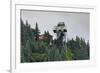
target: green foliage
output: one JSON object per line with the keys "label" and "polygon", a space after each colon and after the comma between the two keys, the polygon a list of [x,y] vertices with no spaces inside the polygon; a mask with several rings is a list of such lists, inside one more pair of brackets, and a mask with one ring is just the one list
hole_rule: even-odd
{"label": "green foliage", "polygon": [[62,59],[61,54],[59,50],[56,46],[52,46],[54,47],[50,47],[47,51],[48,61],[61,61]]}
{"label": "green foliage", "polygon": [[30,57],[32,53],[31,50],[30,46],[31,47],[30,45],[30,41],[28,39],[25,46],[21,46],[21,62],[31,62],[31,58]]}
{"label": "green foliage", "polygon": [[69,49],[70,48],[71,49],[74,56],[73,57],[74,60],[82,60],[89,59],[89,43],[86,43],[84,39],[80,38],[79,38],[77,35],[75,40],[73,40],[73,39],[69,41],[68,42],[67,44]]}
{"label": "green foliage", "polygon": [[40,34],[39,30],[37,22],[36,21],[35,33],[35,37],[37,41],[39,37],[39,32]]}
{"label": "green foliage", "polygon": [[68,48],[66,52],[66,60],[73,60],[73,56],[74,56],[71,50],[71,49]]}
{"label": "green foliage", "polygon": [[[21,25],[21,61],[22,63],[29,62],[36,62],[51,61],[57,61],[72,60],[80,60],[89,59],[89,42],[86,43],[84,39],[83,38],[79,38],[77,35],[75,41],[72,37],[72,40],[69,40],[67,43],[61,44],[62,40],[61,42],[62,39],[56,40],[52,40],[53,44],[51,45],[49,45],[49,43],[51,39],[51,37],[48,38],[50,39],[43,40],[39,40],[39,32],[40,34],[37,22],[36,25],[35,29],[31,28],[31,27],[28,22],[27,19],[25,25],[21,19],[21,23],[20,21]],[[47,30],[47,33],[45,30],[45,36],[49,36],[50,34]]]}
{"label": "green foliage", "polygon": [[47,61],[47,55],[43,53],[44,54],[38,53],[33,53],[32,56],[32,61],[35,62]]}

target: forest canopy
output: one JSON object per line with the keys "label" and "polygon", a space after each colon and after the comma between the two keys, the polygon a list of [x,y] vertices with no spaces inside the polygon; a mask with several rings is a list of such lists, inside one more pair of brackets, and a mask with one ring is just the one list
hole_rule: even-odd
{"label": "forest canopy", "polygon": [[38,26],[38,22],[36,22],[35,26],[36,24],[35,28],[32,28],[26,19],[26,23],[24,23],[22,19],[20,19],[21,27],[21,48],[20,46],[21,50],[21,63],[32,62],[40,62],[55,61],[60,61],[75,60],[88,60],[90,56],[89,51],[89,40],[87,43],[84,39],[84,38],[76,36],[76,39],[73,39],[73,38],[69,40],[68,39],[66,43],[65,41],[63,47],[61,43],[60,44],[59,46],[59,41],[63,40],[62,39],[56,40],[57,39],[52,39],[53,37],[54,36],[50,34],[49,31],[45,31],[44,29],[44,34],[40,34],[41,31],[39,30]]}

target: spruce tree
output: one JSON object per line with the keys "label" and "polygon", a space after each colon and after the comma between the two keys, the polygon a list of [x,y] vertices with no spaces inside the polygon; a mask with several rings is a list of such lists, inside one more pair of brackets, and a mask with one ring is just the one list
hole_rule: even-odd
{"label": "spruce tree", "polygon": [[39,36],[39,32],[40,34],[39,30],[37,22],[36,21],[35,33],[36,40],[38,40]]}

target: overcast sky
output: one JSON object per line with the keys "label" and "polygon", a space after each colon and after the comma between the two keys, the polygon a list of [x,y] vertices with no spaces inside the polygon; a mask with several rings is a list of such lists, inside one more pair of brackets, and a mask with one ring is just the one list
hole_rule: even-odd
{"label": "overcast sky", "polygon": [[35,28],[36,23],[37,21],[39,29],[41,33],[42,34],[43,34],[45,30],[50,32],[50,34],[54,36],[55,39],[55,34],[53,32],[53,27],[55,26],[60,22],[64,22],[66,26],[68,32],[67,33],[69,39],[76,38],[76,36],[78,36],[84,38],[87,42],[89,39],[89,13],[85,13],[71,12],[57,12],[43,11],[25,10],[21,10],[21,17],[25,24],[26,20],[28,20],[28,23],[32,26],[30,27]]}

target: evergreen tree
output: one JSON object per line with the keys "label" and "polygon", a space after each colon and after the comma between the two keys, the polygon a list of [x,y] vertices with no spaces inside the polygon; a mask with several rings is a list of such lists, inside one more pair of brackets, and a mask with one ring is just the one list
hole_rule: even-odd
{"label": "evergreen tree", "polygon": [[37,41],[39,37],[39,32],[40,34],[39,30],[37,22],[36,21],[35,33],[35,37]]}
{"label": "evergreen tree", "polygon": [[[49,38],[46,39],[45,37],[45,41],[43,40],[38,40],[39,38],[39,32],[40,34],[37,22],[36,23],[35,29],[31,28],[31,27],[26,19],[26,23],[24,24],[21,18],[20,24],[21,22],[21,24],[21,62],[36,62],[51,61],[57,61],[72,60],[82,60],[89,59],[89,47],[90,49],[89,45],[89,41],[86,43],[84,39],[77,36],[76,35],[76,39],[73,39],[73,38],[63,45],[63,41],[61,40],[63,40],[62,36],[61,36],[55,40],[51,39],[52,35],[51,37],[49,31],[45,31],[43,35],[44,35]],[[49,45],[50,40],[52,40],[53,44],[51,45]]]}
{"label": "evergreen tree", "polygon": [[69,41],[68,40],[67,46],[68,44],[68,48],[70,48],[74,56],[73,57],[74,60],[82,60],[89,59],[89,43],[86,43],[84,39],[83,38],[79,38],[77,35],[75,40],[73,40],[73,39]]}

